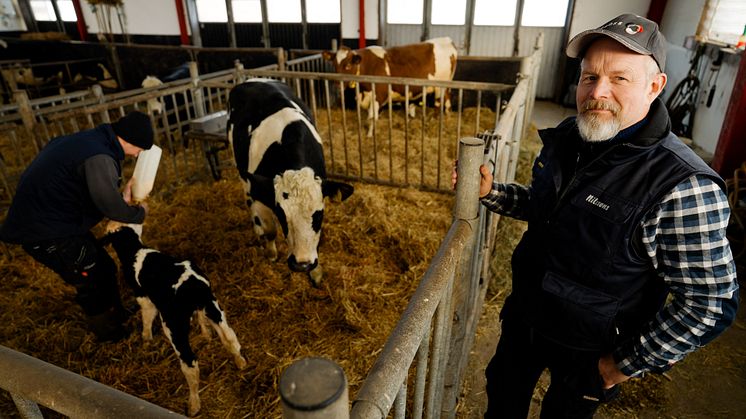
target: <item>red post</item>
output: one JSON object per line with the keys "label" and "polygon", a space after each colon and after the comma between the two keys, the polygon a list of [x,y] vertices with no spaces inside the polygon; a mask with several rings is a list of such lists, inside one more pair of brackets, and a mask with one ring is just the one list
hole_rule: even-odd
{"label": "red post", "polygon": [[191,44],[187,29],[186,22],[185,11],[182,0],[175,0],[178,21],[179,25],[180,33],[180,41],[182,45],[189,45]]}
{"label": "red post", "polygon": [[80,3],[80,0],[72,0],[72,4],[73,4],[76,15],[77,21],[77,27],[81,41],[87,41],[87,30],[84,17]]}
{"label": "red post", "polygon": [[359,43],[358,48],[366,48],[365,27],[365,0],[359,0]]}
{"label": "red post", "polygon": [[744,147],[744,133],[746,133],[746,53],[741,53],[740,63],[725,116],[712,162],[712,168],[726,179],[732,177],[734,170],[746,161],[746,147]]}

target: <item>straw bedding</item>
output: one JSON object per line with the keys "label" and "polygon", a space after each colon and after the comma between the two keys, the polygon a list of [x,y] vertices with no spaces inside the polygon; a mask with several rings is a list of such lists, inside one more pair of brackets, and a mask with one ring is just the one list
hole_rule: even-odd
{"label": "straw bedding", "polygon": [[[205,341],[194,326],[192,341],[201,366],[202,417],[249,417],[264,418],[280,416],[277,382],[283,369],[302,356],[323,356],[337,361],[346,371],[353,395],[399,317],[447,229],[452,198],[447,195],[420,192],[414,190],[356,184],[356,191],[346,202],[328,202],[319,253],[325,276],[321,288],[312,288],[305,274],[291,273],[283,258],[273,263],[264,258],[261,243],[253,233],[238,181],[227,180],[186,186],[170,195],[150,200],[151,213],[144,226],[143,242],[164,252],[190,258],[207,272],[215,293],[239,339],[249,367],[238,372],[216,337]],[[85,330],[85,318],[73,300],[74,292],[50,271],[30,259],[18,248],[10,247],[14,259],[3,259],[0,265],[0,304],[3,308],[0,323],[0,343],[181,413],[188,393],[174,353],[156,325],[154,342],[147,344],[140,337],[141,326],[139,316],[133,316],[127,324],[134,330],[128,339],[116,344],[97,344]],[[125,303],[136,308],[133,297],[123,288]],[[280,255],[287,255],[284,239],[277,244]]]}

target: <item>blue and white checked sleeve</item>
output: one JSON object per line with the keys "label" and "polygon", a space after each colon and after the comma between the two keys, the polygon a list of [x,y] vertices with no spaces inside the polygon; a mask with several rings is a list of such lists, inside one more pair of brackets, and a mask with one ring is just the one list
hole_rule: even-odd
{"label": "blue and white checked sleeve", "polygon": [[637,376],[647,371],[661,372],[666,370],[689,353],[709,342],[725,330],[734,320],[738,302],[738,287],[735,265],[726,235],[730,210],[726,196],[722,189],[708,177],[695,175],[682,182],[651,211],[643,222],[643,244],[654,266],[667,286],[671,297],[653,320],[648,323],[636,339],[618,348],[614,354],[618,366],[627,376]]}
{"label": "blue and white checked sleeve", "polygon": [[508,184],[493,182],[493,186],[489,193],[480,199],[481,203],[489,210],[497,213],[521,220],[526,220],[526,212],[530,195],[530,187],[512,183]]}

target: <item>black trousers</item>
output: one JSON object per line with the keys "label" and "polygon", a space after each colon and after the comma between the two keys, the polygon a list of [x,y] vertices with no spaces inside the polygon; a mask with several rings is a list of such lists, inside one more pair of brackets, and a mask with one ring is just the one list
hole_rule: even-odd
{"label": "black trousers", "polygon": [[23,245],[23,249],[37,261],[48,267],[58,274],[65,282],[75,287],[77,291],[76,300],[88,316],[100,314],[114,307],[121,307],[121,302],[117,279],[117,268],[115,263],[102,246],[98,242],[91,232],[82,236],[76,236],[36,243]]}
{"label": "black trousers", "polygon": [[551,383],[542,402],[541,419],[566,418],[592,418],[600,403],[613,399],[619,393],[619,385],[607,390],[603,390],[603,382],[598,369],[599,352],[570,350],[547,340],[540,336],[520,319],[509,317],[503,318],[501,336],[494,356],[486,368],[488,407],[484,419],[503,418],[519,418],[523,419],[527,417],[534,389],[544,369],[550,369]]}

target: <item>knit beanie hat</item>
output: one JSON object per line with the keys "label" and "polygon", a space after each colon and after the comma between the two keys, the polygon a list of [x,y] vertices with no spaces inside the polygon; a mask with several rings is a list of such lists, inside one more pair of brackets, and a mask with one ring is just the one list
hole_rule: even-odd
{"label": "knit beanie hat", "polygon": [[120,137],[128,143],[146,150],[151,148],[153,144],[153,139],[154,135],[150,119],[147,114],[137,111],[133,111],[111,124],[112,128],[116,135]]}

